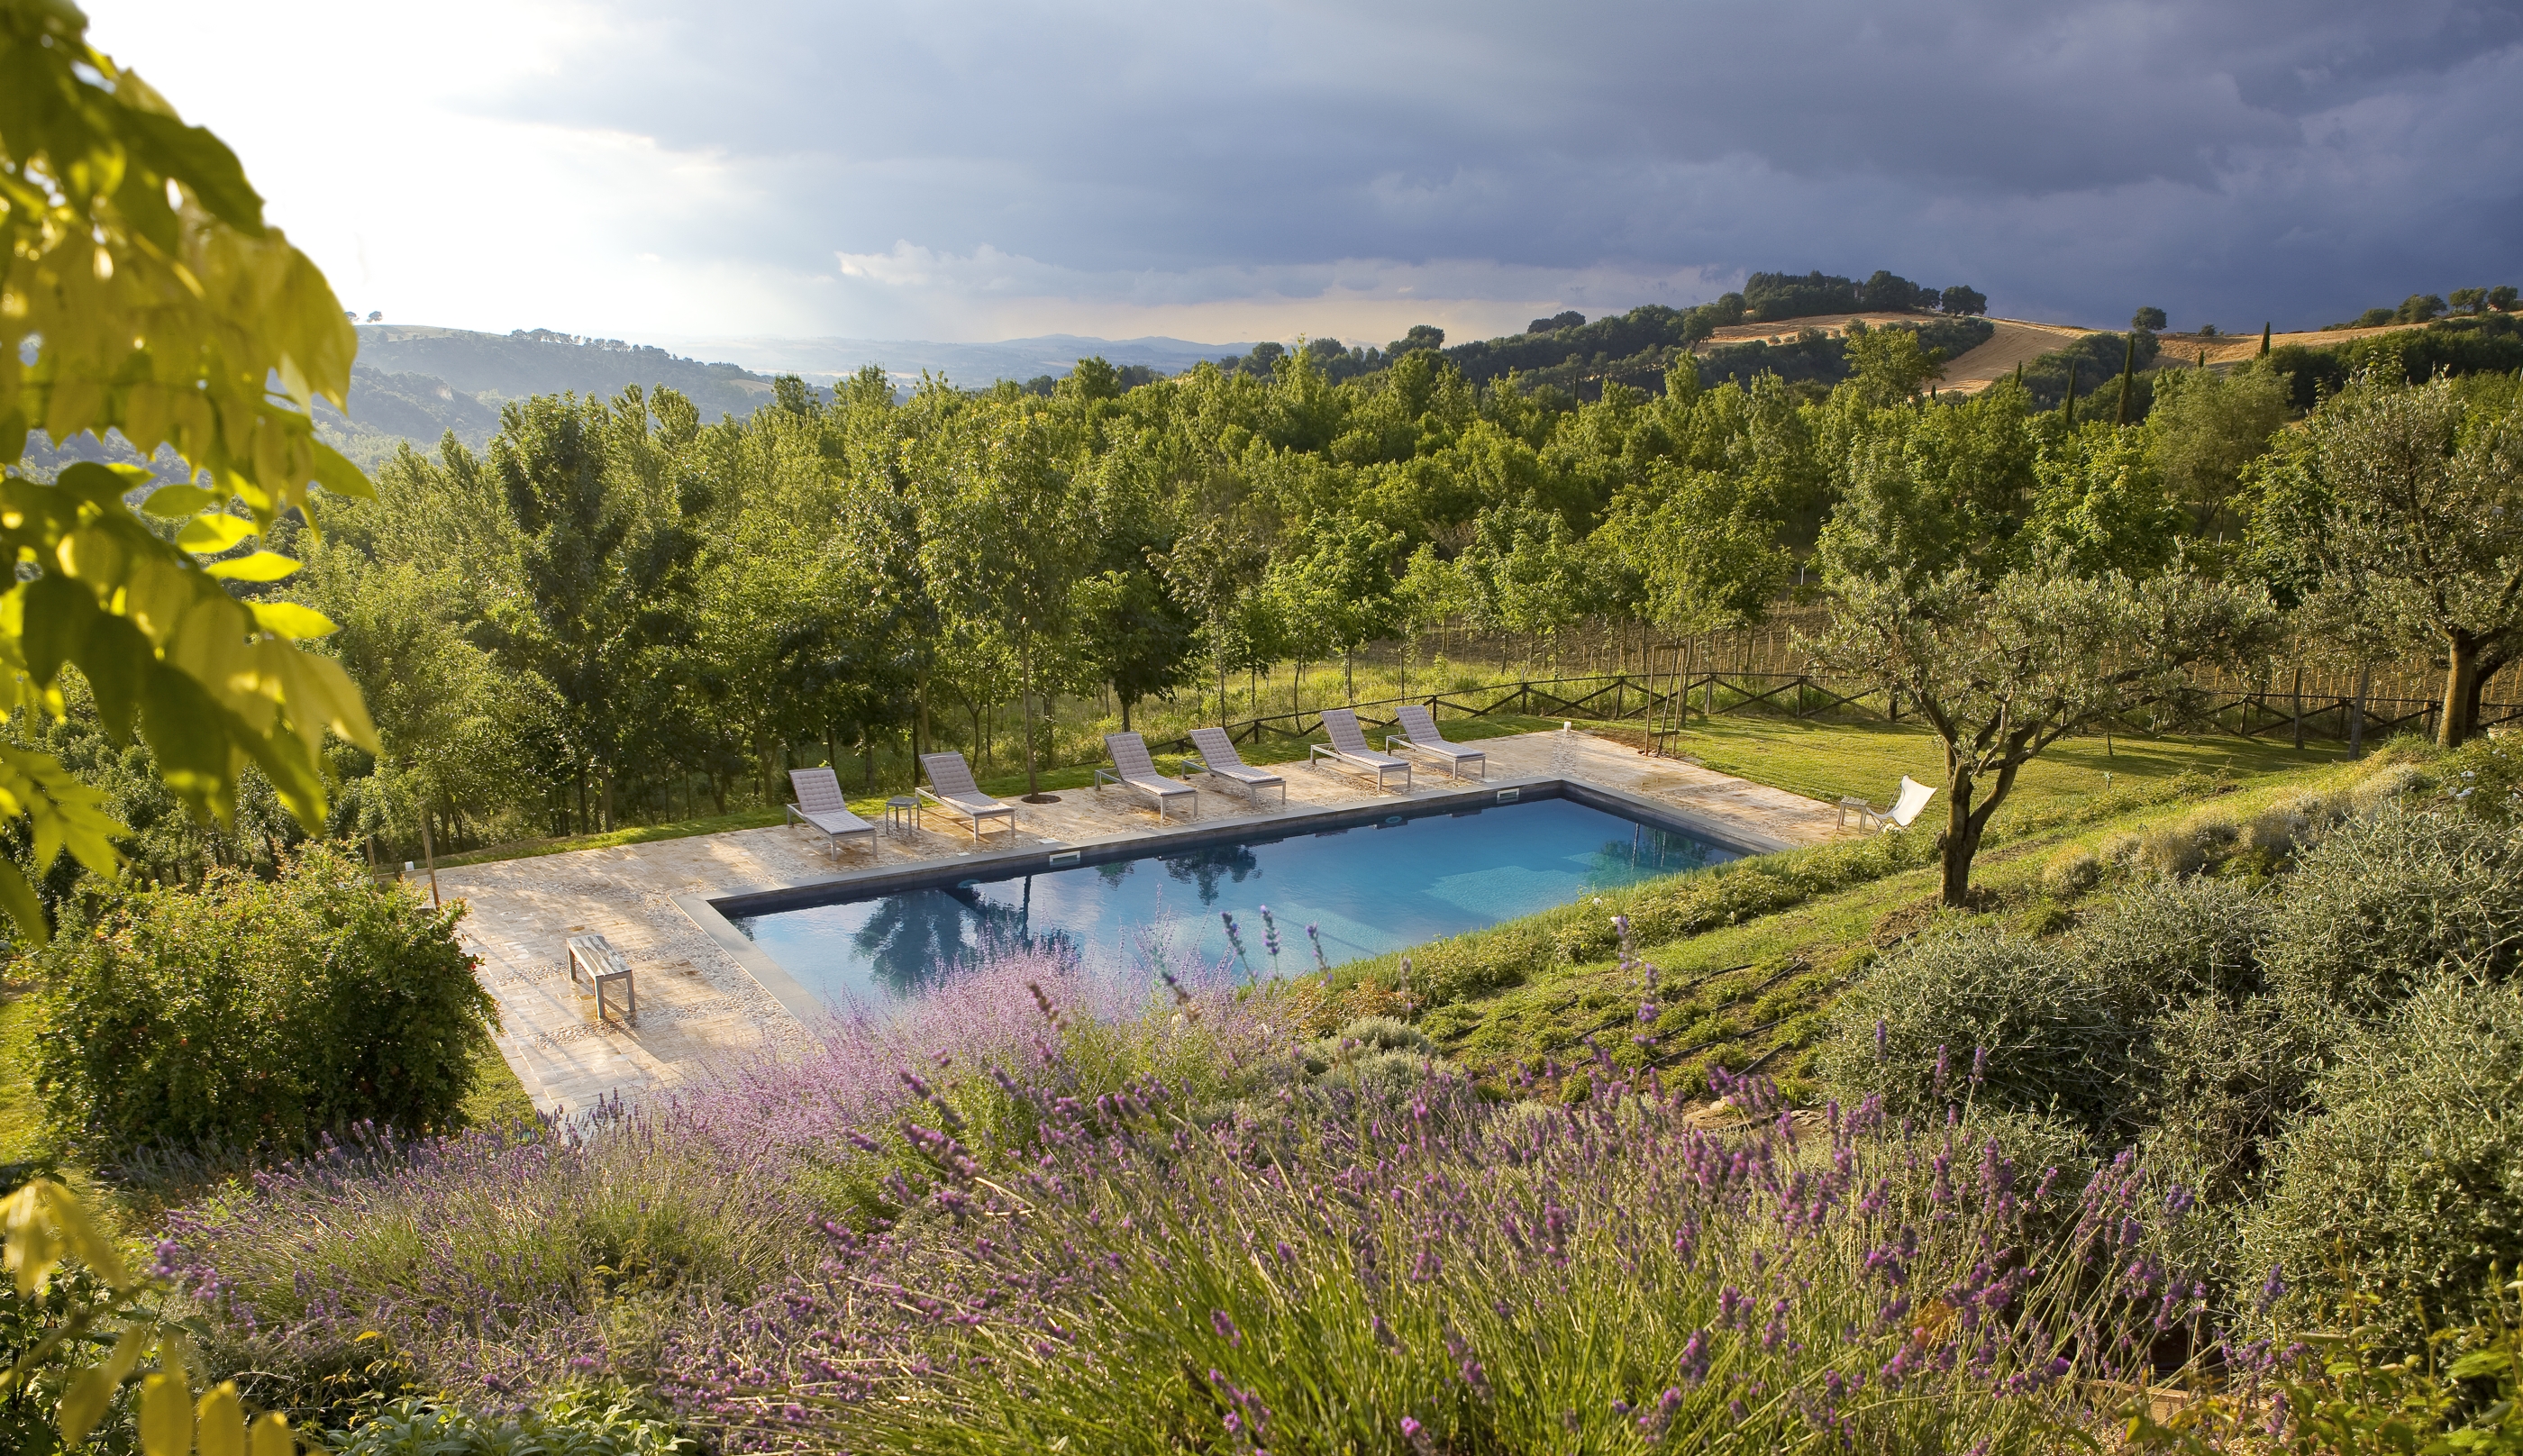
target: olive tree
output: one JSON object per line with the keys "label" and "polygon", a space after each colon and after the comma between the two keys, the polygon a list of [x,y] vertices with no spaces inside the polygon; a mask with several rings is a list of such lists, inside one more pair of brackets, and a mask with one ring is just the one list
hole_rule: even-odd
{"label": "olive tree", "polygon": [[2455,747],[2475,732],[2481,683],[2523,652],[2523,426],[2504,381],[2470,389],[2445,378],[2407,387],[2367,374],[2325,404],[2309,422],[2298,509],[2287,512],[2280,553],[2298,558],[2314,584],[2311,614],[2348,632],[2440,654],[2446,666],[2438,742]]}
{"label": "olive tree", "polygon": [[1913,706],[1944,743],[1946,819],[1940,842],[1942,903],[1967,904],[1972,864],[1991,818],[2009,796],[2022,770],[2053,742],[2145,704],[2180,705],[2188,667],[2199,662],[2245,657],[2270,639],[2276,612],[2260,587],[2207,581],[2181,567],[2141,581],[2114,571],[2088,578],[2052,556],[1988,581],[1966,566],[1936,572],[1838,570],[1828,582],[1835,599],[1831,627],[1811,647],[1826,671],[1856,677]]}

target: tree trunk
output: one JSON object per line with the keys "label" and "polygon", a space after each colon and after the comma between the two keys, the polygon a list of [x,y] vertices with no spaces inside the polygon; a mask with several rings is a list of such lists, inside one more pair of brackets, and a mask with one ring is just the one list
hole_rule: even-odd
{"label": "tree trunk", "polygon": [[1120,727],[1122,731],[1126,732],[1130,730],[1131,725],[1131,714],[1133,699],[1126,695],[1120,695]]}
{"label": "tree trunk", "polygon": [[2362,759],[2362,735],[2371,669],[2369,665],[2361,665],[2349,721],[2349,737],[2352,759]]}
{"label": "tree trunk", "polygon": [[928,675],[923,670],[915,678],[915,712],[910,732],[914,761],[926,750],[925,746],[928,740]]}
{"label": "tree trunk", "polygon": [[1030,654],[1028,650],[1024,656],[1021,693],[1023,703],[1024,755],[1028,788],[1028,799],[1040,794],[1036,760],[1033,726],[1033,696],[1031,690]]}
{"label": "tree trunk", "polygon": [[1971,809],[1975,785],[1970,775],[1949,773],[1947,791],[1947,824],[1940,840],[1941,878],[1940,903],[1949,908],[1963,908],[1968,904],[1970,871],[1979,842],[1979,829]]}
{"label": "tree trunk", "polygon": [[2514,659],[2513,634],[2501,634],[2496,640],[2482,643],[2474,667],[2466,710],[2466,719],[2474,732],[2479,731],[2482,721],[2482,707],[2486,688]]}
{"label": "tree trunk", "polygon": [[2457,632],[2447,634],[2448,666],[2443,692],[2443,709],[2438,731],[2438,746],[2449,749],[2459,746],[2472,732],[2477,700],[2476,684],[2479,641],[2473,634]]}

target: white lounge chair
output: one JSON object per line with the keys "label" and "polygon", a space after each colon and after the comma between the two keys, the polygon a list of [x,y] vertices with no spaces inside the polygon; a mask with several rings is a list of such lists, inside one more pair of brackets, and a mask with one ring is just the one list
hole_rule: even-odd
{"label": "white lounge chair", "polygon": [[1386,736],[1387,751],[1397,748],[1424,753],[1447,765],[1449,779],[1458,776],[1459,770],[1468,765],[1479,765],[1481,779],[1486,779],[1486,758],[1484,752],[1465,748],[1447,740],[1436,727],[1430,709],[1422,705],[1403,705],[1396,710],[1402,734]]}
{"label": "white lounge chair", "polygon": [[1343,766],[1375,775],[1378,790],[1385,788],[1385,775],[1398,769],[1403,775],[1404,792],[1411,788],[1411,767],[1407,760],[1371,750],[1353,709],[1325,709],[1321,715],[1324,728],[1330,740],[1328,744],[1309,745],[1309,766],[1313,767],[1326,757]]}
{"label": "white lounge chair", "polygon": [[1838,802],[1840,826],[1845,827],[1852,814],[1858,819],[1858,827],[1864,829],[1871,823],[1878,830],[1896,828],[1906,829],[1925,808],[1935,792],[1934,787],[1918,781],[1906,775],[1901,778],[1899,791],[1893,804],[1887,808],[1878,809],[1865,800],[1854,796],[1844,797]]}
{"label": "white lounge chair", "polygon": [[1262,788],[1275,787],[1279,790],[1281,807],[1286,803],[1286,782],[1280,775],[1244,764],[1227,729],[1214,727],[1192,728],[1188,734],[1197,752],[1186,761],[1198,764],[1202,773],[1242,786],[1247,795],[1249,808],[1259,811],[1258,796]]}
{"label": "white lounge chair", "polygon": [[786,822],[805,824],[828,835],[828,851],[836,860],[841,840],[865,835],[864,844],[873,852],[876,841],[876,827],[848,811],[833,769],[824,768],[789,770],[795,802],[786,806]]}
{"label": "white lounge chair", "polygon": [[1166,822],[1168,808],[1177,804],[1188,805],[1195,820],[1198,816],[1198,791],[1189,784],[1164,777],[1156,769],[1142,735],[1132,730],[1104,735],[1115,770],[1094,770],[1094,789],[1099,793],[1107,779],[1155,798],[1162,823]]}
{"label": "white lounge chair", "polygon": [[1017,814],[1015,806],[985,795],[976,787],[966,760],[958,751],[921,755],[920,761],[932,788],[918,788],[919,795],[950,813],[966,818],[976,844],[980,842],[983,820],[1004,818],[1008,834],[1016,833]]}

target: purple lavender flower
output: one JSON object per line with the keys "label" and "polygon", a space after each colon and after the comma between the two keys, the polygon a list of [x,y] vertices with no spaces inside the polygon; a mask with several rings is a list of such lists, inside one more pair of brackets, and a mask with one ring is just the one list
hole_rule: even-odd
{"label": "purple lavender flower", "polygon": [[1240,1348],[1242,1341],[1241,1330],[1223,1309],[1214,1309],[1211,1316],[1211,1324],[1217,1337],[1226,1340],[1230,1347]]}
{"label": "purple lavender flower", "polygon": [[1693,1333],[1687,1342],[1678,1360],[1678,1372],[1685,1386],[1695,1388],[1706,1379],[1711,1356],[1709,1332],[1703,1329]]}

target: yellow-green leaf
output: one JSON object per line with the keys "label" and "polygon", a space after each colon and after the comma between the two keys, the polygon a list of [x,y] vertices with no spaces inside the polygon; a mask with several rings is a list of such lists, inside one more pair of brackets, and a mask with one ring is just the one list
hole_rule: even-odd
{"label": "yellow-green leaf", "polygon": [[144,1456],[190,1456],[193,1447],[194,1412],[188,1382],[180,1373],[164,1369],[147,1376],[142,1383],[139,1415],[139,1433]]}
{"label": "yellow-green leaf", "polygon": [[244,557],[209,563],[205,568],[208,575],[219,579],[259,583],[266,583],[282,580],[298,571],[302,563],[293,558],[266,550],[258,550]]}
{"label": "yellow-green leaf", "polygon": [[319,637],[337,630],[336,624],[319,612],[295,602],[249,602],[258,626],[272,635],[293,640]]}
{"label": "yellow-green leaf", "polygon": [[242,1407],[234,1382],[222,1382],[202,1397],[197,1407],[197,1442],[200,1456],[246,1456],[246,1431]]}
{"label": "yellow-green leaf", "polygon": [[73,1194],[50,1178],[35,1178],[0,1201],[0,1234],[6,1234],[5,1261],[22,1294],[34,1294],[66,1254],[80,1259],[117,1290],[127,1287],[127,1281],[119,1255],[92,1225]]}
{"label": "yellow-green leaf", "polygon": [[250,1456],[297,1456],[297,1447],[286,1417],[276,1413],[268,1413],[258,1419],[252,1428]]}
{"label": "yellow-green leaf", "polygon": [[27,945],[41,947],[49,944],[49,929],[40,900],[23,873],[12,864],[0,861],[0,909],[4,909],[17,927],[21,938]]}
{"label": "yellow-green leaf", "polygon": [[169,520],[179,520],[191,517],[217,503],[217,497],[210,491],[190,485],[169,485],[153,492],[142,503],[141,509],[151,515]]}
{"label": "yellow-green leaf", "polygon": [[150,1339],[150,1329],[144,1325],[126,1330],[104,1364],[81,1372],[72,1383],[60,1407],[59,1426],[65,1447],[74,1447],[83,1440],[106,1410],[116,1392],[136,1366]]}
{"label": "yellow-green leaf", "polygon": [[256,533],[252,522],[232,516],[218,514],[196,516],[178,536],[176,544],[198,555],[214,555],[229,549]]}

